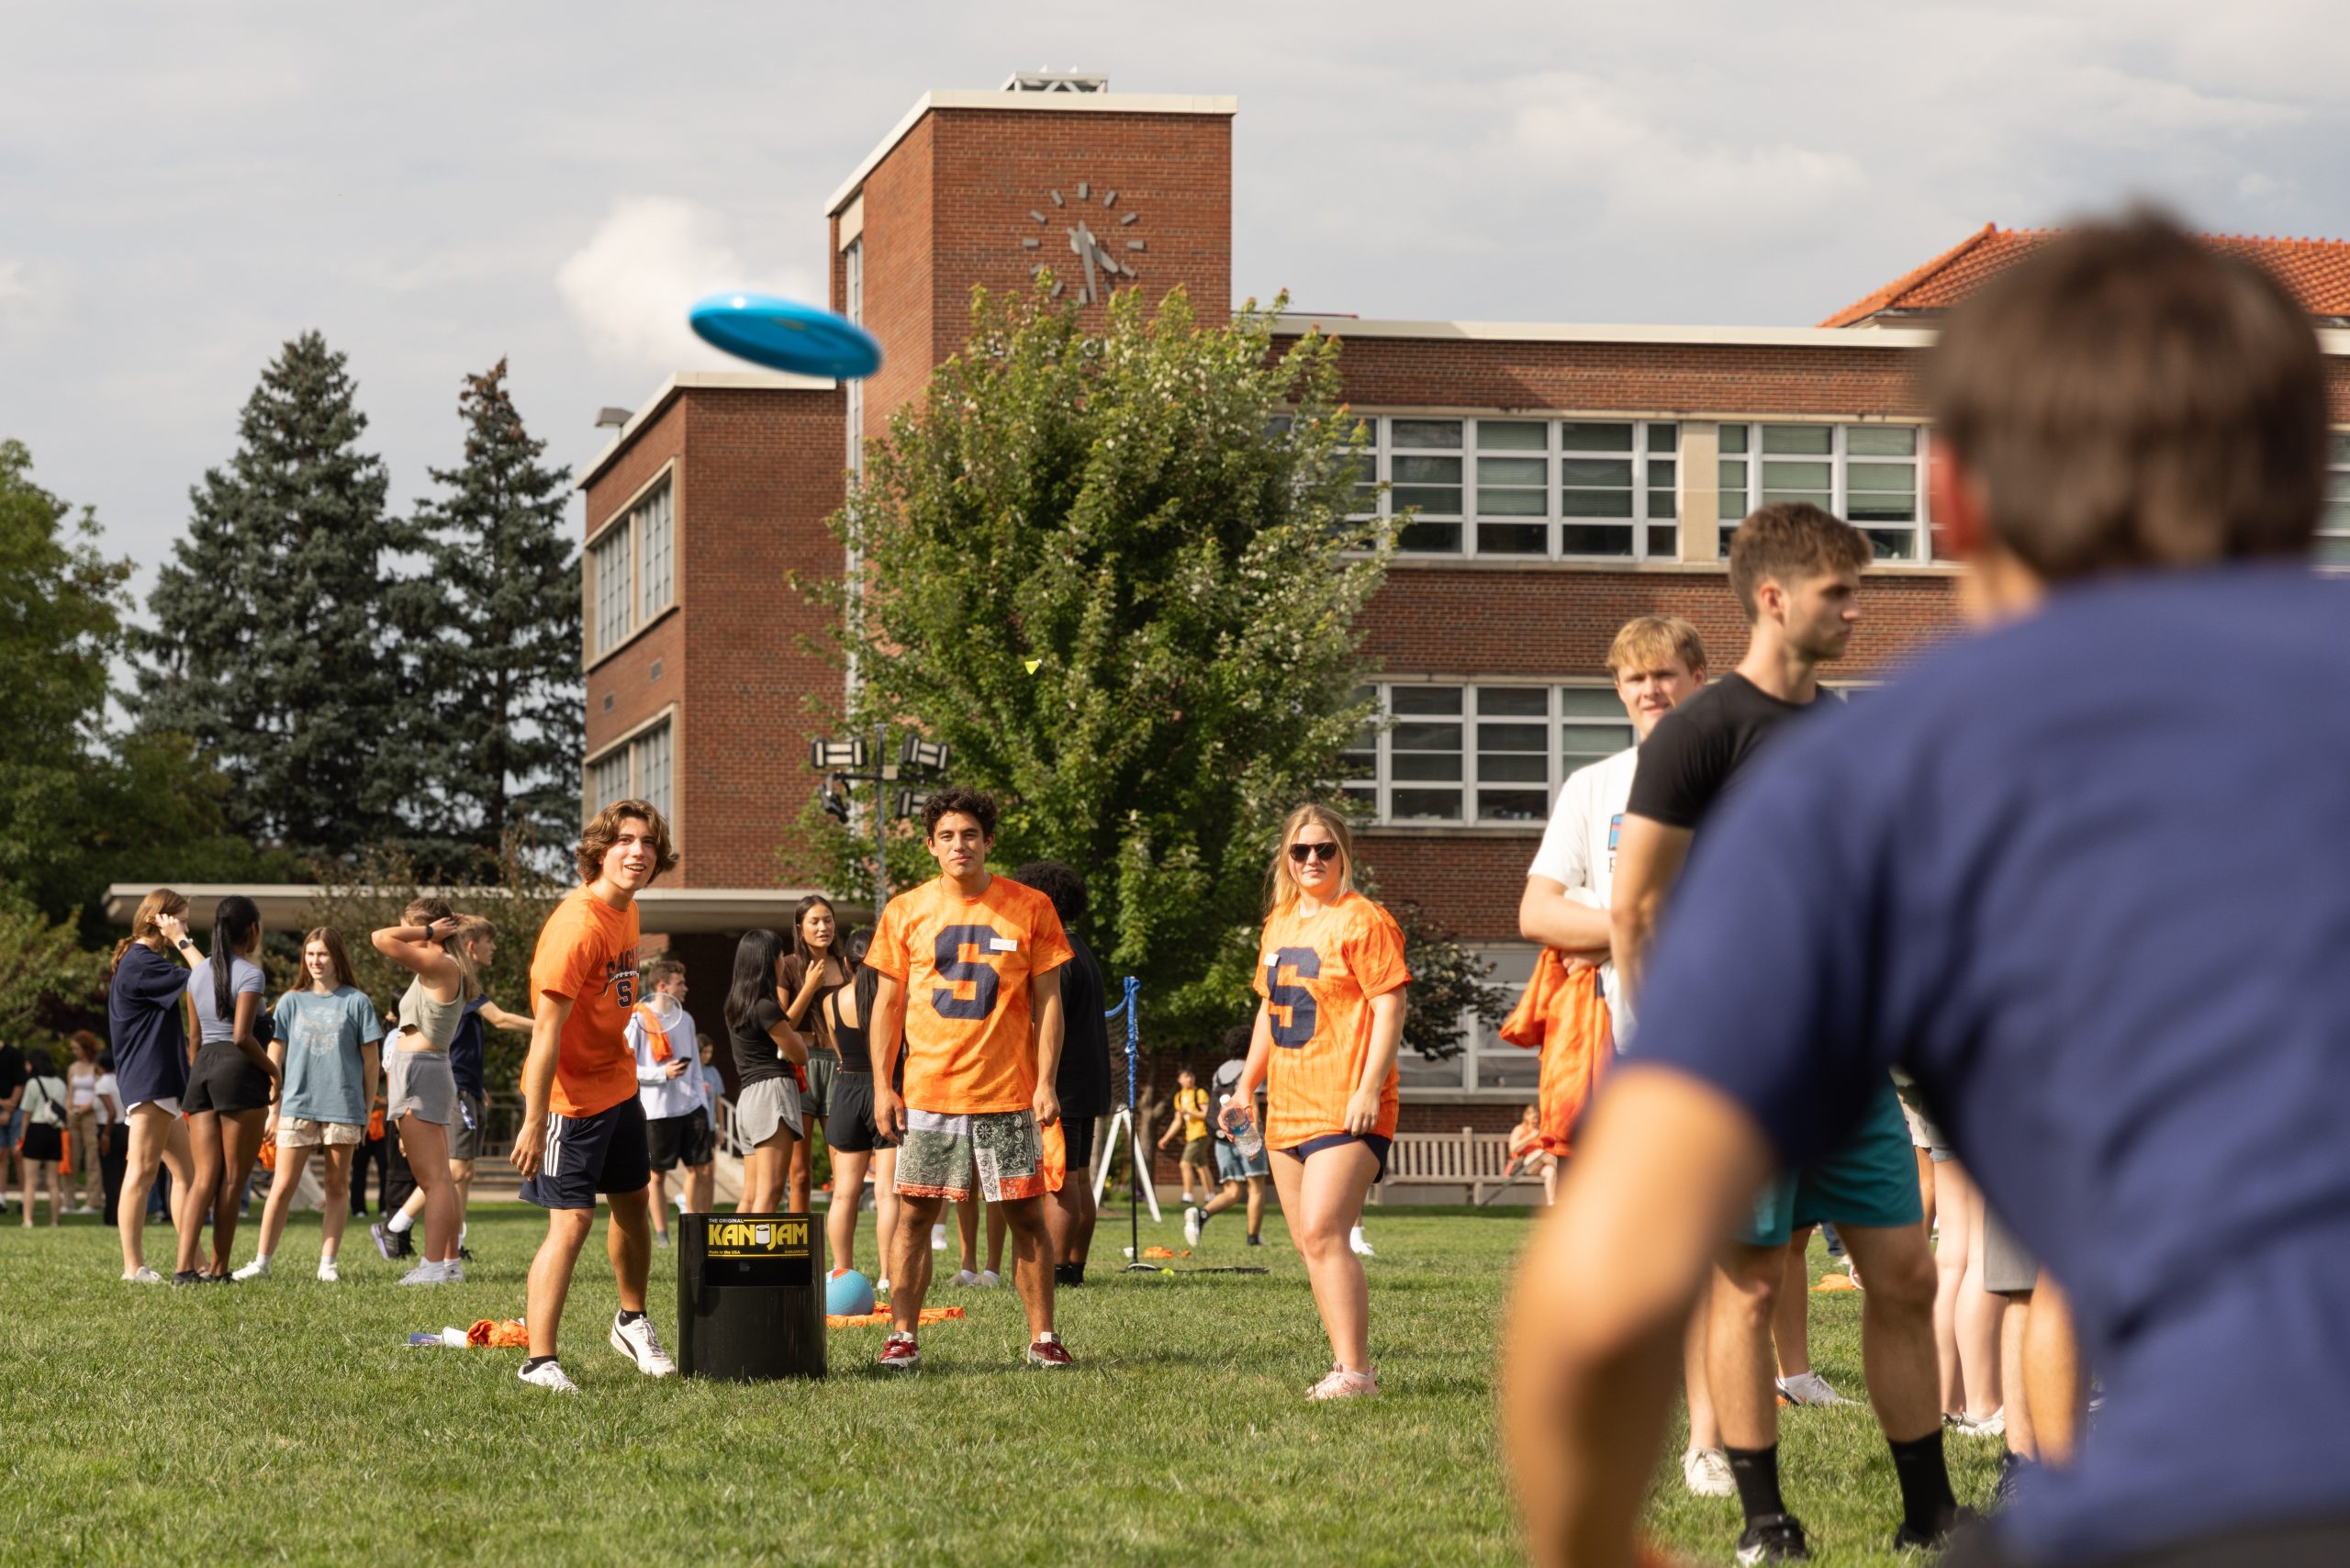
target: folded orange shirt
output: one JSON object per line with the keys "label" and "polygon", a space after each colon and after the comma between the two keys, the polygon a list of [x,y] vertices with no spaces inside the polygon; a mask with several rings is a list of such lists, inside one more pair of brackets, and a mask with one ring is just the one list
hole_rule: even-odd
{"label": "folded orange shirt", "polygon": [[[853,1327],[889,1326],[894,1321],[888,1308],[880,1308],[868,1315],[827,1315],[828,1327],[835,1329]],[[919,1316],[919,1323],[925,1326],[937,1322],[960,1319],[965,1316],[965,1310],[961,1305],[923,1309]]]}

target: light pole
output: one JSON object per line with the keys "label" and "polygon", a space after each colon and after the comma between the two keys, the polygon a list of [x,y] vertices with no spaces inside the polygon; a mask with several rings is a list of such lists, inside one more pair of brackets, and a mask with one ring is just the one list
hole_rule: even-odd
{"label": "light pole", "polygon": [[[884,786],[901,778],[932,779],[946,769],[950,748],[923,740],[911,731],[904,735],[897,762],[888,762],[889,727],[884,723],[874,730],[873,766],[868,770],[867,745],[862,736],[846,740],[817,739],[811,742],[811,767],[824,777],[816,784],[816,798],[824,811],[845,825],[853,814],[849,786],[868,782],[876,788],[872,812],[875,857],[873,913],[877,921],[890,896],[886,863],[887,826],[892,813],[884,811]],[[918,816],[928,798],[929,790],[901,787],[897,794],[895,817]]]}

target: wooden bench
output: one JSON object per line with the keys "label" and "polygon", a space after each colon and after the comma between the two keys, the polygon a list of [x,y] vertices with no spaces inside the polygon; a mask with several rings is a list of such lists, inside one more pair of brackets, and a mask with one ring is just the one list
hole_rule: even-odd
{"label": "wooden bench", "polygon": [[1457,1134],[1398,1134],[1392,1142],[1386,1176],[1381,1186],[1458,1186],[1466,1190],[1473,1205],[1483,1206],[1519,1183],[1540,1187],[1540,1171],[1512,1172],[1507,1150],[1508,1134],[1479,1132],[1465,1126]]}

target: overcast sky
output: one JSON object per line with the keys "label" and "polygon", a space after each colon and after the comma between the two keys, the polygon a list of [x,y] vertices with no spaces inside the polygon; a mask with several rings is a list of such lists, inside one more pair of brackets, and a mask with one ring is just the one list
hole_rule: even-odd
{"label": "overcast sky", "polygon": [[2076,5],[1785,4],[1186,4],[609,5],[566,4],[336,8],[142,5],[14,6],[0,26],[0,434],[29,444],[40,483],[98,510],[111,549],[151,563],[186,516],[186,489],[232,452],[237,410],[284,340],[314,327],[348,355],[400,505],[456,458],[458,379],[507,355],[524,418],[566,465],[599,448],[599,405],[636,406],[670,371],[718,363],[683,330],[683,306],[707,288],[755,284],[821,300],[824,197],[927,88],[994,88],[1011,70],[1072,66],[1108,73],[1115,91],[1235,95],[1235,290],[1366,317],[1807,325],[1991,221],[2031,227],[2150,195],[2210,230],[2340,237],[2350,232],[2350,32],[2323,0],[2144,0]]}

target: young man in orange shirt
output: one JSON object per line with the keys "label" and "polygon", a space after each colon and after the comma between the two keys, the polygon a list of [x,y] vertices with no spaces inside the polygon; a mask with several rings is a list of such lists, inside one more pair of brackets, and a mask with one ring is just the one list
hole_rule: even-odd
{"label": "young man in orange shirt", "polygon": [[525,1114],[510,1159],[524,1178],[521,1197],[549,1210],[549,1230],[529,1272],[526,1310],[531,1353],[519,1374],[522,1380],[557,1392],[577,1392],[556,1361],[557,1331],[576,1262],[593,1225],[598,1194],[606,1194],[611,1210],[607,1242],[621,1304],[609,1341],[648,1376],[667,1376],[676,1370],[645,1313],[651,1244],[647,1133],[626,1025],[638,999],[639,919],[632,898],[678,860],[659,811],[642,800],[608,804],[586,827],[576,857],[583,883],[559,904],[540,933],[531,969],[532,1034],[523,1073]]}
{"label": "young man in orange shirt", "polygon": [[[907,1205],[890,1267],[893,1327],[878,1360],[883,1368],[909,1371],[919,1364],[916,1331],[933,1266],[926,1238],[948,1199],[966,1199],[973,1190],[1002,1209],[1013,1232],[1015,1282],[1030,1324],[1029,1364],[1056,1369],[1074,1364],[1054,1328],[1054,1274],[1045,1209],[1048,1189],[1041,1129],[1058,1123],[1057,1071],[1063,1034],[1058,971],[1073,956],[1053,903],[1044,893],[986,870],[997,817],[993,799],[976,790],[952,788],[931,795],[924,812],[928,847],[941,867],[941,876],[890,901],[864,960],[881,976],[871,1017],[877,1126],[901,1141],[895,1188]],[[903,1097],[890,1087],[901,1049],[906,1053]]]}

